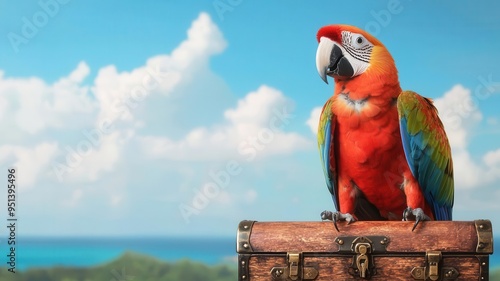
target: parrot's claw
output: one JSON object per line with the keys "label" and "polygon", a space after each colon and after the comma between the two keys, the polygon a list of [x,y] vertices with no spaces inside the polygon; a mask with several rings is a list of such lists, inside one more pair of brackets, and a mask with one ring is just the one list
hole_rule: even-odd
{"label": "parrot's claw", "polygon": [[410,217],[415,217],[415,221],[412,231],[414,231],[416,227],[419,223],[421,221],[427,221],[431,220],[429,216],[427,216],[421,208],[411,209],[413,208],[408,207],[404,210],[403,215],[403,219],[404,221],[408,221]]}
{"label": "parrot's claw", "polygon": [[323,211],[321,215],[322,220],[329,220],[333,221],[335,228],[338,232],[340,232],[337,225],[337,221],[347,221],[347,224],[350,224],[352,222],[356,221],[356,220],[351,214],[347,213],[344,214],[339,212]]}

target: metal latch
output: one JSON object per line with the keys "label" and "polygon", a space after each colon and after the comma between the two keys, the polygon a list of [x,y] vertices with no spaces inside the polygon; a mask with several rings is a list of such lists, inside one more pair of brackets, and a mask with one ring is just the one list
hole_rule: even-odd
{"label": "metal latch", "polygon": [[371,255],[373,252],[373,242],[371,239],[362,236],[354,239],[351,244],[351,251],[357,254],[353,259],[352,270],[351,275],[358,276],[364,279],[369,279],[374,273],[374,266],[373,259]]}
{"label": "metal latch", "polygon": [[299,269],[300,253],[289,253],[287,254],[287,258],[289,265],[289,276],[291,280],[297,280],[298,278]]}
{"label": "metal latch", "polygon": [[440,266],[442,258],[442,255],[440,251],[427,251],[425,261],[426,259],[426,267],[414,267],[411,272],[412,277],[416,280],[430,280],[434,281],[441,280],[454,280],[458,277],[459,273],[455,268],[451,267],[442,267]]}
{"label": "metal latch", "polygon": [[441,260],[442,256],[441,252],[437,251],[428,251],[426,254],[428,266],[428,271],[429,279],[435,281],[439,279],[439,264]]}
{"label": "metal latch", "polygon": [[369,259],[367,255],[367,254],[371,253],[371,245],[368,243],[357,243],[355,246],[355,252],[358,254],[356,258],[356,266],[359,272],[359,276],[362,278],[366,278],[367,276],[369,265]]}
{"label": "metal latch", "polygon": [[311,266],[302,266],[302,253],[298,252],[288,252],[287,255],[287,262],[288,266],[284,267],[272,267],[271,272],[272,279],[278,281],[278,280],[283,281],[283,280],[290,281],[314,280],[318,275],[318,271],[315,267]]}
{"label": "metal latch", "polygon": [[387,252],[387,246],[390,242],[389,238],[385,236],[340,236],[335,238],[335,241],[339,247],[339,253],[344,254],[355,254],[353,258],[352,263],[348,270],[349,274],[355,277],[360,277],[364,279],[368,279],[377,274],[373,256],[383,254]]}

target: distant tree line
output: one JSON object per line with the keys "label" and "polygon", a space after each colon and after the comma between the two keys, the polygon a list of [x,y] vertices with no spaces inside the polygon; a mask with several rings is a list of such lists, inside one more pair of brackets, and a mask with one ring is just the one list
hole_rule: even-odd
{"label": "distant tree line", "polygon": [[[129,252],[112,262],[98,266],[85,268],[71,267],[33,268],[28,270],[15,273],[11,273],[5,268],[0,268],[0,280],[19,281],[232,281],[237,280],[237,272],[236,265],[227,265],[208,266],[204,264],[187,260],[171,263],[157,260],[151,257]],[[495,269],[490,271],[490,281],[500,281],[500,269]]]}
{"label": "distant tree line", "polygon": [[208,266],[204,264],[185,260],[173,263],[165,262],[146,256],[134,253],[126,253],[116,260],[99,266],[83,268],[75,267],[31,268],[25,271],[19,271],[14,274],[7,271],[7,268],[1,268],[0,273],[0,280],[23,281],[232,281],[237,280],[237,272],[236,265],[226,265]]}

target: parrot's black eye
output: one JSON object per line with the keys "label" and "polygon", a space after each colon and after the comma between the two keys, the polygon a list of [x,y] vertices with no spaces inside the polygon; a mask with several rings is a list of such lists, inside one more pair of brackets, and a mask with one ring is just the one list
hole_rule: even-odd
{"label": "parrot's black eye", "polygon": [[363,42],[363,38],[362,37],[358,37],[356,40],[358,44],[362,44]]}

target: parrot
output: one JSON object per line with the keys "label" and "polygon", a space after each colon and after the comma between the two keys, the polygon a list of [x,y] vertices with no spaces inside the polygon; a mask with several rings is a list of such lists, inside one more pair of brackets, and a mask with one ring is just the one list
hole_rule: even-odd
{"label": "parrot", "polygon": [[331,220],[338,232],[337,221],[353,222],[363,220],[393,220],[414,221],[412,232],[421,221],[438,220],[452,220],[452,211],[454,200],[453,166],[449,141],[433,101],[412,91],[401,89],[395,62],[387,48],[374,36],[355,26],[338,24],[321,27],[317,33],[316,67],[320,77],[328,85],[328,76],[334,79],[334,93],[325,103],[320,114],[317,137],[321,161],[328,189],[331,194],[336,211],[322,211],[321,220]]}

